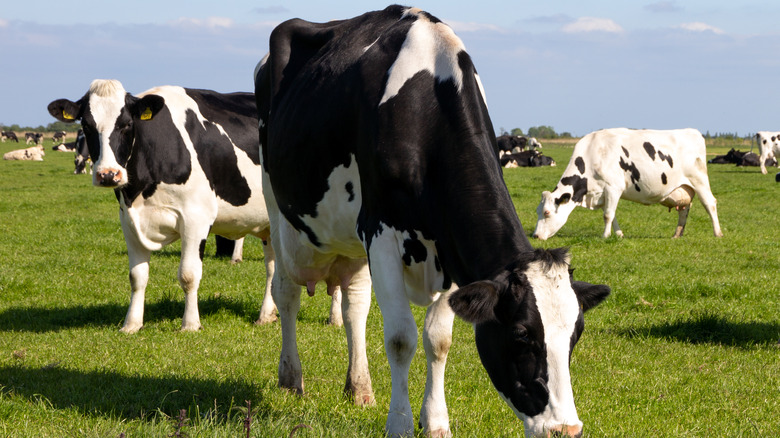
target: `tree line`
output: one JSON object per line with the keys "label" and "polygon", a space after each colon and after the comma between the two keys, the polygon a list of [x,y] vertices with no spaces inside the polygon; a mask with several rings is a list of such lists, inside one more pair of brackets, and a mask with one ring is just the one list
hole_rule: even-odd
{"label": "tree line", "polygon": [[[500,135],[509,135],[535,137],[535,138],[542,139],[573,138],[573,135],[569,132],[557,133],[552,126],[542,126],[530,127],[525,135],[521,128],[514,128],[507,132],[503,127],[499,129]],[[702,135],[707,139],[722,139],[726,140],[749,139],[753,136],[753,134],[749,134],[741,136],[736,132],[717,132],[712,134],[708,131]]]}
{"label": "tree line", "polygon": [[7,125],[0,125],[1,131],[26,132],[51,132],[64,131],[74,133],[80,129],[81,125],[78,123],[67,123],[56,121],[45,126],[41,125],[37,127],[21,126],[17,124]]}

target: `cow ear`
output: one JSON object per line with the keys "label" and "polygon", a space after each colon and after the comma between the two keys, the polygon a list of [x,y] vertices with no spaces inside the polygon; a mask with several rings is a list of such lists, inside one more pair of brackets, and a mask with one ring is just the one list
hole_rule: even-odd
{"label": "cow ear", "polygon": [[596,284],[596,285],[580,281],[572,281],[572,287],[584,312],[600,304],[610,294],[611,290],[608,286]]}
{"label": "cow ear", "polygon": [[565,193],[555,200],[555,204],[558,205],[566,203],[570,201],[572,197],[573,196],[569,193]]}
{"label": "cow ear", "polygon": [[131,107],[133,117],[145,121],[152,120],[165,105],[165,101],[163,97],[151,94],[143,97],[134,102]]}
{"label": "cow ear", "polygon": [[65,99],[59,99],[50,103],[47,108],[51,115],[58,120],[67,123],[72,123],[77,121],[80,117],[80,113],[81,109],[80,105],[69,100]]}
{"label": "cow ear", "polygon": [[472,283],[458,289],[451,294],[448,301],[450,306],[457,315],[464,320],[471,323],[481,323],[495,318],[494,309],[499,300],[500,285],[493,281],[487,280]]}

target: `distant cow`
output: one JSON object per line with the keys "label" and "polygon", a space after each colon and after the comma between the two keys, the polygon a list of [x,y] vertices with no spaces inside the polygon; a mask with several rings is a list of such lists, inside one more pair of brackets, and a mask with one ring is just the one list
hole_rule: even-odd
{"label": "distant cow", "polygon": [[11,151],[4,154],[3,157],[4,160],[13,160],[36,161],[43,161],[43,157],[45,154],[42,146],[33,146],[28,148]]}
{"label": "distant cow", "polygon": [[537,210],[538,220],[533,236],[543,241],[555,234],[564,224],[575,206],[604,210],[605,227],[603,237],[609,237],[611,226],[620,238],[623,234],[617,222],[615,213],[618,202],[621,198],[644,204],[660,204],[678,210],[678,225],[673,237],[680,237],[683,233],[690,205],[695,193],[699,196],[712,221],[715,236],[722,236],[716,209],[716,200],[710,189],[706,165],[706,150],[704,138],[696,129],[686,129],[663,131],[616,128],[598,131],[588,134],[576,144],[570,161],[553,192],[544,191]]}
{"label": "distant cow", "polygon": [[40,144],[42,143],[43,135],[42,133],[33,133],[27,132],[29,133],[25,133],[26,143],[27,144]]}
{"label": "distant cow", "polygon": [[[760,166],[760,160],[759,155],[751,152],[743,152],[732,148],[724,155],[717,156],[709,160],[708,163],[715,164],[727,164],[732,163],[738,166]],[[765,160],[765,166],[775,166],[777,163],[775,159],[770,157]]]}
{"label": "distant cow", "polygon": [[444,370],[450,345],[454,313],[474,325],[478,354],[496,390],[525,425],[526,437],[580,436],[583,425],[576,414],[568,360],[583,329],[583,312],[607,297],[609,287],[571,281],[566,250],[534,250],[526,237],[501,174],[497,145],[478,75],[460,39],[441,21],[420,9],[394,6],[347,20],[313,23],[297,19],[284,22],[271,32],[269,56],[255,70],[255,92],[258,106],[266,199],[279,266],[273,288],[282,326],[282,349],[278,369],[280,386],[303,393],[302,369],[295,338],[296,316],[300,305],[301,285],[311,291],[318,280],[332,288],[343,284],[349,365],[345,389],[358,404],[370,404],[374,400],[365,352],[365,324],[370,304],[372,284],[384,321],[384,341],[393,386],[385,429],[390,436],[414,436],[414,419],[408,393],[408,376],[419,333],[409,304],[428,306],[422,338],[428,367],[426,387],[418,421],[424,434],[440,437],[451,435],[444,391]]}
{"label": "distant cow", "polygon": [[556,162],[551,157],[545,156],[536,150],[529,150],[515,153],[504,153],[500,150],[500,162],[502,166],[506,168],[519,167],[529,167],[552,166],[556,166]]}
{"label": "distant cow", "polygon": [[536,138],[530,137],[510,135],[503,135],[496,138],[499,151],[503,151],[507,153],[515,153],[524,151],[527,147],[531,149],[537,149],[542,147]]}
{"label": "distant cow", "polygon": [[67,133],[66,131],[59,131],[54,133],[52,137],[52,141],[55,143],[60,142],[60,143],[64,143]]}
{"label": "distant cow", "polygon": [[74,174],[83,174],[88,173],[86,169],[88,165],[90,166],[89,170],[89,174],[92,175],[92,161],[89,155],[89,149],[87,144],[86,137],[82,129],[79,129],[75,143],[74,172]]}
{"label": "distant cow", "polygon": [[18,143],[19,141],[17,135],[12,131],[2,131],[0,134],[0,139],[4,142],[7,140],[12,140]]}
{"label": "distant cow", "polygon": [[777,160],[780,160],[780,132],[758,131],[755,136],[760,152],[759,165],[762,173],[767,174],[766,165],[766,160],[769,158],[775,158],[777,164]]}
{"label": "distant cow", "polygon": [[[132,296],[122,331],[132,333],[143,326],[144,296],[149,273],[150,253],[180,239],[182,243],[179,280],[186,296],[182,330],[196,330],[201,327],[197,301],[197,293],[202,274],[201,252],[209,232],[235,239],[250,233],[267,241],[269,234],[269,222],[262,193],[260,160],[256,129],[257,115],[254,98],[251,93],[220,94],[213,91],[167,86],[154,88],[137,96],[130,95],[116,80],[94,80],[84,97],[75,102],[64,99],[53,101],[48,108],[51,115],[63,122],[81,121],[90,155],[94,162],[93,185],[114,189],[119,202],[121,223],[128,250]],[[274,254],[269,246],[264,246],[268,283],[259,321],[276,319],[270,292]]]}

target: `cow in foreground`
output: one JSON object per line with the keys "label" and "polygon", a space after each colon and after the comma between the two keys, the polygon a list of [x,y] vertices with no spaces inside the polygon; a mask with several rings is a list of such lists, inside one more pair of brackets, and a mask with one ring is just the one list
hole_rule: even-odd
{"label": "cow in foreground", "polygon": [[678,210],[678,225],[673,237],[682,236],[693,197],[696,193],[711,218],[715,236],[722,237],[716,209],[716,200],[711,191],[707,174],[705,141],[700,132],[694,129],[666,130],[634,130],[622,128],[594,131],[577,142],[570,161],[553,192],[545,191],[537,210],[538,221],[532,237],[544,240],[554,235],[564,224],[576,205],[592,209],[603,208],[605,226],[603,237],[609,237],[612,228],[617,236],[623,237],[623,233],[618,224],[615,213],[620,198],[648,205],[657,203]]}
{"label": "cow in foreground", "polygon": [[408,391],[408,373],[419,335],[409,304],[428,306],[422,337],[429,371],[418,424],[430,436],[450,436],[449,420],[444,393],[444,371],[455,313],[473,324],[480,358],[499,394],[524,422],[527,436],[546,437],[557,432],[579,437],[583,426],[576,413],[568,360],[583,327],[583,312],[604,300],[610,288],[571,280],[567,250],[535,250],[525,236],[505,184],[496,153],[496,141],[477,73],[460,39],[444,23],[419,9],[394,6],[351,19],[318,24],[296,19],[280,24],[270,35],[270,54],[256,67],[255,80],[266,196],[278,266],[272,289],[282,325],[282,348],[278,370],[280,386],[302,393],[304,386],[295,333],[301,290],[323,280],[329,289],[342,285],[345,326],[348,334],[349,362],[345,391],[359,404],[372,404],[374,399],[365,351],[365,326],[372,284],[383,316],[385,349],[391,369],[392,391],[385,429],[390,436],[411,436],[415,430]]}
{"label": "cow in foreground", "polygon": [[770,158],[776,158],[777,161],[780,161],[780,132],[760,131],[756,133],[755,137],[758,144],[760,153],[759,164],[762,173],[767,175],[766,160]]}
{"label": "cow in foreground", "polygon": [[[266,241],[269,237],[269,223],[262,192],[260,161],[256,130],[257,116],[254,98],[251,93],[220,94],[212,91],[169,86],[157,87],[136,96],[127,93],[120,82],[113,80],[94,80],[84,97],[75,102],[65,99],[54,100],[48,107],[50,114],[64,123],[80,120],[94,168],[92,179],[95,186],[114,189],[120,208],[120,218],[129,256],[131,299],[122,330],[132,334],[143,326],[144,299],[151,253],[181,238],[181,261],[179,269],[179,281],[185,293],[185,307],[181,330],[198,330],[201,326],[197,302],[197,293],[202,274],[201,256],[209,232],[236,240],[250,233]],[[274,306],[268,286],[258,321],[276,319]],[[269,286],[274,272],[274,254],[270,246],[264,245],[267,274]]]}

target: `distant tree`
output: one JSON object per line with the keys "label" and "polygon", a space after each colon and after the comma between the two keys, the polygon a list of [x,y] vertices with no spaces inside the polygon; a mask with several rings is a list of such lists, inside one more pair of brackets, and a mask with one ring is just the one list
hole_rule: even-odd
{"label": "distant tree", "polygon": [[564,132],[560,134],[559,135],[560,138],[565,138],[569,139],[573,137],[571,133],[567,132]]}
{"label": "distant tree", "polygon": [[510,134],[514,136],[522,136],[524,135],[522,129],[518,128],[515,128],[511,130]]}
{"label": "distant tree", "polygon": [[57,121],[52,123],[48,124],[45,130],[51,132],[63,131],[70,132],[77,132],[81,125],[77,123],[66,123]]}
{"label": "distant tree", "polygon": [[558,134],[555,131],[551,126],[538,126],[529,128],[528,132],[528,136],[532,137],[541,138],[551,139],[558,138]]}

